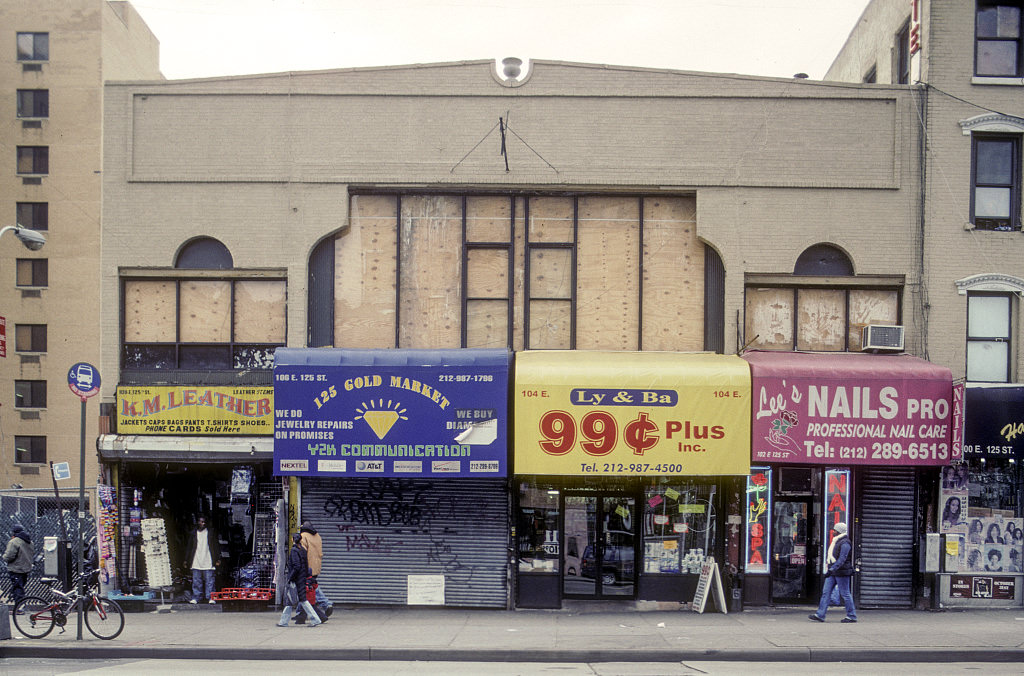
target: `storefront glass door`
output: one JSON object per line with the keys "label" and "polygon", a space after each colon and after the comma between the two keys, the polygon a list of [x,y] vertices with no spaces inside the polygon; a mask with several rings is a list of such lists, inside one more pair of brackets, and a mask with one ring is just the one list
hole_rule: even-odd
{"label": "storefront glass door", "polygon": [[602,492],[585,494],[567,493],[564,499],[564,524],[562,550],[566,554],[563,569],[563,595],[567,597],[590,598],[631,598],[635,596],[636,584],[636,502],[634,496]]}
{"label": "storefront glass door", "polygon": [[788,500],[777,498],[773,506],[773,523],[771,567],[772,575],[772,593],[774,601],[803,601],[808,599],[808,557],[813,551],[809,538],[812,531],[808,526],[810,507],[810,500],[796,498]]}

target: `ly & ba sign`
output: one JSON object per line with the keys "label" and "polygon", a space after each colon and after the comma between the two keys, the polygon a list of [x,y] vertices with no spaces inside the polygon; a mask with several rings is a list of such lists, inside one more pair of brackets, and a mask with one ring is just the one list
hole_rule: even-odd
{"label": "ly & ba sign", "polygon": [[514,396],[516,424],[515,473],[545,475],[746,475],[749,471],[749,369],[738,357],[707,354],[622,352],[528,351],[517,354]]}

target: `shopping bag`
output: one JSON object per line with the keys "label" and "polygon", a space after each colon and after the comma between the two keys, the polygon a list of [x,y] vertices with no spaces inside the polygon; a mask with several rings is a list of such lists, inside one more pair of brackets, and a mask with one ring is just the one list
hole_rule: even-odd
{"label": "shopping bag", "polygon": [[286,606],[294,607],[299,605],[299,602],[296,584],[289,582],[285,588],[283,601]]}
{"label": "shopping bag", "polygon": [[307,583],[306,592],[306,600],[311,604],[316,604],[316,591],[318,586],[316,582],[311,581]]}
{"label": "shopping bag", "polygon": [[830,599],[829,606],[844,606],[844,602],[842,601],[838,586],[837,585],[833,587]]}

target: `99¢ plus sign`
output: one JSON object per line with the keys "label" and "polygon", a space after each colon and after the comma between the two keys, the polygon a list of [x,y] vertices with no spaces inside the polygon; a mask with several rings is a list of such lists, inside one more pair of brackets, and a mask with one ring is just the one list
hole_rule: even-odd
{"label": "99\u00a2 plus sign", "polygon": [[[578,447],[585,454],[598,457],[607,455],[615,449],[620,439],[619,422],[609,411],[597,409],[586,412],[578,421],[574,415],[563,410],[549,410],[540,417],[539,426],[542,438],[538,443],[542,451],[552,456],[563,456],[572,452]],[[700,425],[688,420],[681,421],[673,420],[666,421],[663,431],[648,412],[640,412],[622,427],[621,440],[625,446],[640,456],[664,440],[669,443],[675,443],[677,452],[704,452],[708,450],[699,441],[722,439],[726,434],[723,426]]]}

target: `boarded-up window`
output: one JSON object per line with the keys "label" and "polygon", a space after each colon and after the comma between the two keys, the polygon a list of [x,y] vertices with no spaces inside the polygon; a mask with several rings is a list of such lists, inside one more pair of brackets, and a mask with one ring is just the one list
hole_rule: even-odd
{"label": "boarded-up window", "polygon": [[337,238],[335,252],[335,344],[347,347],[391,347],[431,349],[451,347],[501,347],[543,349],[698,350],[703,348],[703,245],[695,235],[695,200],[691,197],[531,195],[358,194],[350,198],[350,226]]}
{"label": "boarded-up window", "polygon": [[234,342],[253,343],[286,343],[286,284],[282,281],[240,281],[235,284]]}
{"label": "boarded-up window", "polygon": [[124,315],[125,319],[124,338],[126,342],[173,342],[177,340],[176,327],[176,281],[125,281]]}
{"label": "boarded-up window", "polygon": [[862,347],[862,334],[864,326],[873,325],[894,325],[899,323],[898,293],[894,290],[882,290],[856,289],[850,291],[849,298],[849,347],[850,351],[859,351]]}
{"label": "boarded-up window", "polygon": [[336,263],[335,274],[336,291],[335,298],[336,345],[352,348],[395,348],[396,291],[397,211],[398,198],[393,195],[355,195],[350,200],[350,227],[337,238],[335,250]]}
{"label": "boarded-up window", "polygon": [[897,324],[899,319],[899,291],[895,289],[786,287],[760,288],[751,286],[746,289],[744,330],[746,343],[752,348],[761,349],[824,351],[859,351],[861,347],[861,332],[864,326],[871,324]]}
{"label": "boarded-up window", "polygon": [[847,329],[846,320],[845,291],[829,289],[798,289],[798,318],[797,349],[816,351],[840,351],[844,350]]}
{"label": "boarded-up window", "polygon": [[205,279],[154,280],[127,279],[124,283],[124,328],[122,367],[128,369],[271,369],[274,348],[286,343],[286,280]]}
{"label": "boarded-up window", "polygon": [[746,342],[751,348],[789,350],[793,348],[793,330],[794,294],[792,289],[760,288],[748,288],[746,292],[745,334]]}

